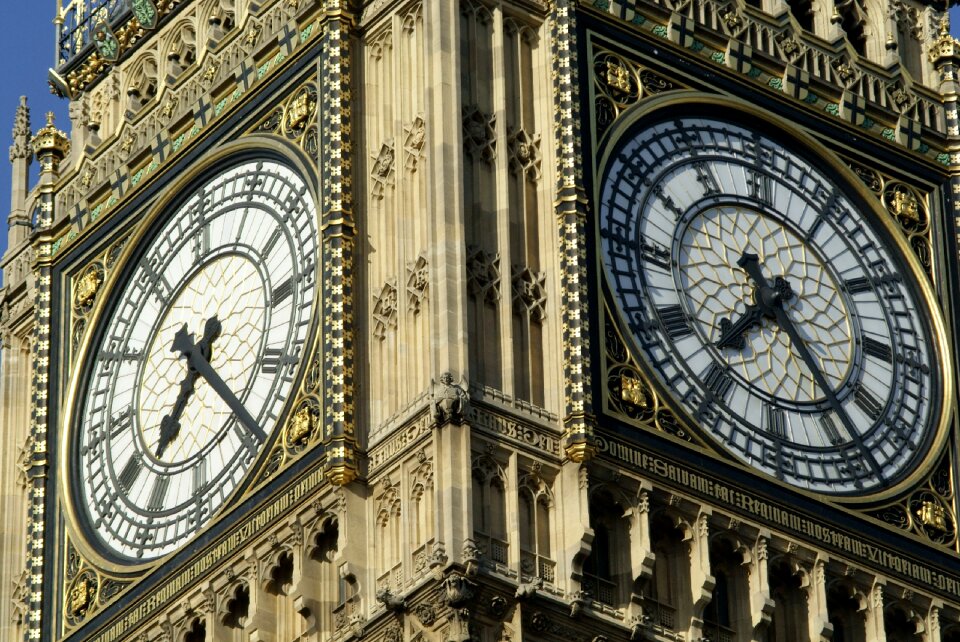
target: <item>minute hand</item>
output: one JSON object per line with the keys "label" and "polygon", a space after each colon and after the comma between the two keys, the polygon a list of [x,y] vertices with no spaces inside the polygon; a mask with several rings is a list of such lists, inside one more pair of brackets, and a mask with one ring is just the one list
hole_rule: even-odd
{"label": "minute hand", "polygon": [[[882,470],[872,453],[866,446],[820,368],[819,363],[810,351],[787,312],[778,302],[770,305],[778,325],[790,338],[792,348],[797,352],[813,376],[814,380],[824,393],[830,405],[835,411],[851,438],[856,444],[877,478],[883,480]],[[757,288],[770,289],[769,285],[760,268],[757,256],[745,253],[738,263],[755,282]]]}
{"label": "minute hand", "polygon": [[194,370],[205,379],[214,391],[218,394],[234,413],[245,427],[262,443],[266,442],[266,434],[219,375],[210,365],[197,348],[187,331],[184,325],[175,336],[173,347],[174,351],[180,351]]}

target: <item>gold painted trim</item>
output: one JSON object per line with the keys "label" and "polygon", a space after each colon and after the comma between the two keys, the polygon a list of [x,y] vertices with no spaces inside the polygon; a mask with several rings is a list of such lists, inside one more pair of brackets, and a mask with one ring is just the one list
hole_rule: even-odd
{"label": "gold painted trim", "polygon": [[[603,147],[594,151],[594,203],[599,203],[602,171],[608,166],[613,149],[623,136],[638,123],[658,113],[686,106],[725,108],[757,120],[795,141],[826,164],[827,170],[840,181],[841,186],[853,191],[866,206],[870,216],[889,236],[895,249],[910,271],[915,285],[919,290],[932,327],[934,343],[932,353],[938,365],[943,384],[942,402],[932,441],[916,468],[894,486],[861,497],[839,496],[814,492],[787,483],[744,463],[732,456],[721,457],[722,446],[711,437],[719,452],[706,451],[712,456],[727,463],[733,463],[791,491],[803,493],[820,501],[853,507],[889,500],[909,488],[922,482],[939,460],[949,433],[956,398],[954,370],[948,336],[938,300],[926,273],[887,212],[883,210],[876,198],[846,164],[810,134],[794,125],[743,100],[696,91],[679,90],[668,95],[654,97],[627,110],[607,130]],[[651,383],[685,424],[695,426],[657,379],[651,377]],[[605,284],[600,255],[596,253],[595,264],[597,285]],[[594,218],[595,235],[598,239],[599,217]],[[622,322],[615,314],[613,320],[618,327]],[[645,359],[638,360],[646,370]]]}
{"label": "gold painted trim", "polygon": [[[186,189],[220,163],[243,157],[252,158],[251,151],[272,152],[291,165],[306,182],[317,213],[317,226],[319,235],[320,198],[317,187],[320,182],[314,165],[299,147],[292,142],[270,135],[250,135],[219,147],[201,158],[188,170],[171,182],[162,195],[153,205],[147,207],[148,213],[136,225],[116,263],[116,267],[102,285],[94,308],[89,315],[90,324],[97,325],[102,321],[105,309],[125,283],[120,277],[131,258],[139,249],[148,232],[155,222],[170,213],[170,206],[182,199]],[[99,553],[95,545],[87,539],[78,507],[74,506],[74,485],[71,476],[71,445],[78,427],[73,424],[74,415],[82,401],[80,388],[82,371],[91,351],[94,332],[88,332],[77,350],[75,361],[71,368],[67,395],[57,422],[59,429],[58,471],[64,490],[60,497],[60,502],[67,519],[67,532],[74,536],[71,540],[82,557],[96,568],[112,574],[144,574],[153,568],[162,566],[165,560],[181,551],[176,551],[144,563],[121,564],[110,560]],[[210,519],[189,541],[195,540],[232,510],[231,506],[250,492],[273,442],[280,436],[295,395],[290,396],[267,445],[262,447],[256,463],[248,469],[244,479]],[[322,302],[321,262],[318,252],[316,265],[315,313]],[[299,391],[299,383],[310,364],[301,362],[293,388]],[[318,330],[315,322],[306,342],[307,347],[315,345]]]}

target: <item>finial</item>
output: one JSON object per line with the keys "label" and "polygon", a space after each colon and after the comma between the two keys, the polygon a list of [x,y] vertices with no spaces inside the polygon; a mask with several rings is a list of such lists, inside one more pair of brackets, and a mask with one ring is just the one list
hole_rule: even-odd
{"label": "finial", "polygon": [[935,40],[930,49],[928,54],[930,62],[937,63],[942,59],[960,57],[960,43],[950,35],[950,25],[948,15],[944,15],[940,20],[939,29],[939,37]]}
{"label": "finial", "polygon": [[48,156],[54,156],[58,161],[63,159],[70,150],[70,142],[65,133],[57,129],[54,122],[56,117],[53,112],[48,112],[46,116],[46,125],[38,131],[32,142],[33,148],[39,159],[43,162],[43,157]]}
{"label": "finial", "polygon": [[9,150],[10,162],[14,162],[18,159],[25,159],[29,160],[32,156],[33,150],[30,144],[30,137],[31,133],[29,111],[26,96],[21,96],[20,101],[15,114],[14,125],[12,133],[13,143]]}

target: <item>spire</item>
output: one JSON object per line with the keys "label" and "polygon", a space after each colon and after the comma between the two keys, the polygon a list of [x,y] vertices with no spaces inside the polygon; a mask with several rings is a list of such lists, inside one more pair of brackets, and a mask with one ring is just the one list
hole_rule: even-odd
{"label": "spire", "polygon": [[19,105],[17,108],[14,121],[14,127],[12,133],[13,139],[13,143],[9,151],[11,164],[18,159],[26,159],[29,164],[33,152],[30,142],[31,133],[29,109],[26,96],[21,96]]}
{"label": "spire", "polygon": [[16,112],[12,134],[13,142],[9,150],[9,157],[12,165],[10,213],[8,219],[8,247],[12,249],[28,237],[30,229],[30,220],[25,208],[26,199],[29,189],[29,168],[33,155],[33,147],[31,143],[31,129],[29,111],[26,96],[21,96]]}

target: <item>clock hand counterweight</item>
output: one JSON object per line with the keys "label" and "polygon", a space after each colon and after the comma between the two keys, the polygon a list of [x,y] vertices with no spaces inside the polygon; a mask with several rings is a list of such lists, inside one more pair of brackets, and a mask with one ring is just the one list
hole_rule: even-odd
{"label": "clock hand counterweight", "polygon": [[[206,380],[211,387],[223,400],[246,428],[253,435],[262,443],[266,441],[266,434],[215,370],[210,366],[208,354],[203,354],[202,343],[194,344],[192,335],[188,333],[185,323],[176,334],[171,348],[172,352],[180,352],[182,357],[186,358],[190,368]],[[219,334],[220,323],[216,316],[212,316],[205,324],[205,336],[207,327],[216,327]]]}
{"label": "clock hand counterweight", "polygon": [[[809,349],[783,305],[793,295],[792,290],[782,277],[777,277],[774,287],[770,286],[759,265],[759,256],[745,251],[738,262],[756,284],[755,299],[755,307],[761,309],[764,317],[775,319],[778,325],[790,338],[792,348],[800,357],[810,371],[816,383],[821,389],[850,436],[851,440],[855,442],[876,476],[882,480],[883,476],[879,465],[872,453],[866,446],[822,371],[819,362]],[[789,290],[789,296],[782,295]]]}
{"label": "clock hand counterweight", "polygon": [[762,318],[776,319],[773,309],[782,309],[782,303],[788,301],[793,298],[794,294],[790,284],[781,277],[777,277],[772,288],[767,284],[766,280],[758,281],[751,270],[755,270],[757,275],[763,278],[759,270],[758,258],[755,254],[744,252],[737,264],[746,270],[757,284],[754,294],[754,302],[737,321],[732,322],[728,319],[722,319],[720,324],[721,332],[721,337],[716,343],[718,348],[733,347],[742,350],[745,346],[745,333],[754,326],[760,324]]}
{"label": "clock hand counterweight", "polygon": [[[167,447],[177,436],[181,427],[179,420],[190,397],[194,394],[196,381],[200,375],[195,369],[191,367],[180,384],[180,390],[171,412],[162,418],[160,428],[160,435],[156,452],[157,458],[161,458]],[[212,343],[219,335],[221,328],[219,321],[212,323],[208,321],[205,325],[203,338],[195,347],[209,362],[212,348]],[[215,321],[217,317],[213,317],[210,321]]]}

